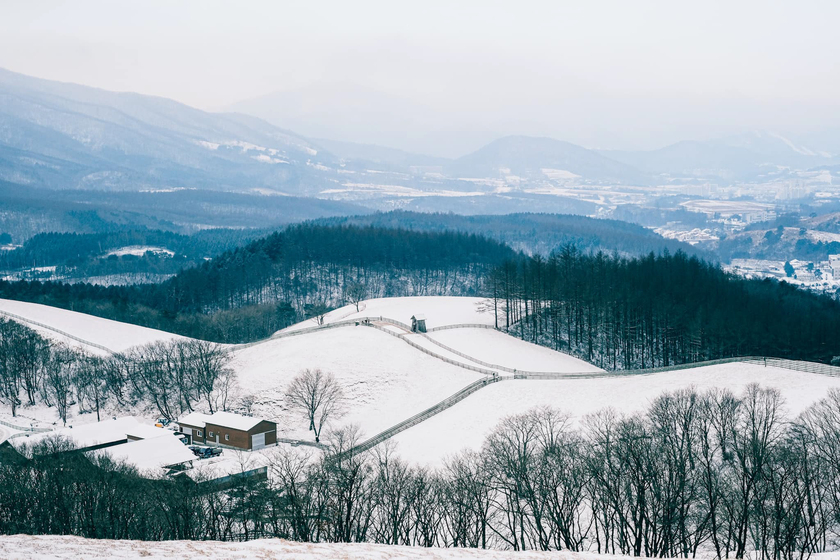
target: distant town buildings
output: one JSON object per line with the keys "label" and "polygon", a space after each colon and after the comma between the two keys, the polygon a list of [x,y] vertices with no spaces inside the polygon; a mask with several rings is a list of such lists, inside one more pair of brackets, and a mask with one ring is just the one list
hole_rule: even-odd
{"label": "distant town buildings", "polygon": [[789,276],[785,271],[785,261],[781,261],[758,259],[733,259],[730,264],[723,267],[726,271],[748,278],[775,278],[814,291],[826,293],[836,293],[840,287],[840,254],[830,255],[828,260],[813,262],[794,259],[789,262],[794,272],[793,276]]}

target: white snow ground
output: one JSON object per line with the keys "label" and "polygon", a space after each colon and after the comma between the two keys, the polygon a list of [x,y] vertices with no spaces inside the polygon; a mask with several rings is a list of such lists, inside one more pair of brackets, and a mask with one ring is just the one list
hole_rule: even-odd
{"label": "white snow ground", "polygon": [[[156,341],[181,338],[175,334],[97,317],[90,315],[39,304],[0,299],[0,314],[6,313],[9,318],[20,321],[51,339],[64,342],[71,346],[83,348],[87,351],[95,353],[104,353],[99,349],[68,337],[61,333],[66,333],[88,342],[102,346],[116,352],[123,351],[133,346],[145,344]],[[51,328],[46,328],[33,323],[40,323]]]}
{"label": "white snow ground", "polygon": [[[418,313],[426,314],[427,329],[457,324],[475,324],[494,325],[494,313],[483,309],[487,301],[483,298],[447,296],[420,296],[415,297],[381,298],[367,300],[360,304],[360,311],[356,311],[355,305],[348,305],[328,313],[324,318],[324,324],[364,317],[384,317],[409,324],[412,316]],[[318,325],[313,318],[279,332],[287,332]]]}
{"label": "white snow ground", "polygon": [[[349,400],[348,413],[332,425],[358,424],[364,437],[370,437],[447,398],[483,375],[428,355],[396,336],[401,330],[395,327],[392,334],[364,326],[348,326],[291,336],[280,336],[256,345],[236,348],[231,365],[237,373],[241,394],[255,396],[253,414],[277,421],[280,437],[313,440],[305,421],[284,404],[284,392],[291,379],[305,368],[320,368],[336,375]],[[434,465],[463,448],[477,448],[501,418],[542,405],[555,406],[577,418],[609,406],[626,413],[642,410],[661,392],[694,385],[699,389],[725,387],[740,393],[749,382],[780,388],[793,415],[825,395],[829,387],[840,387],[840,378],[745,364],[728,364],[640,376],[620,376],[592,379],[540,380],[507,380],[485,387],[448,409],[396,436],[399,452],[408,460]],[[598,371],[596,367],[575,358],[486,328],[458,328],[432,332],[427,336],[477,360],[520,370],[565,372]],[[40,305],[0,300],[0,309],[116,350],[176,336],[171,334]],[[481,298],[419,297],[369,300],[358,313],[353,305],[334,311],[327,318],[327,323],[355,317],[381,316],[407,323],[413,314],[425,313],[428,326],[493,323],[493,314],[481,311]],[[403,337],[461,364],[483,367],[469,359],[453,354],[417,334]],[[22,407],[17,425],[24,425],[29,419],[53,422],[54,410]],[[75,415],[67,421],[77,426],[94,421],[94,415]],[[107,416],[129,414],[133,411],[107,411]],[[311,321],[295,325],[295,329],[312,326]],[[58,336],[54,330],[41,329],[51,336]]]}
{"label": "white snow ground", "polygon": [[604,371],[599,368],[575,357],[540,346],[492,329],[470,328],[460,328],[443,330],[429,333],[429,337],[451,348],[488,363],[526,371],[551,372],[587,372]]}
{"label": "white snow ground", "polygon": [[789,414],[793,416],[824,396],[829,388],[840,387],[840,378],[749,364],[732,363],[662,373],[585,379],[541,380],[505,380],[485,387],[450,408],[395,436],[398,454],[409,461],[434,466],[440,466],[446,458],[464,449],[479,449],[485,438],[504,417],[528,411],[536,406],[551,406],[567,413],[577,420],[586,415],[610,407],[622,413],[632,413],[644,410],[655,398],[664,392],[693,386],[700,391],[716,387],[729,389],[738,394],[750,383],[781,389]]}
{"label": "white snow ground", "polygon": [[348,414],[340,420],[340,424],[358,424],[365,435],[371,436],[435,404],[483,376],[477,373],[449,364],[423,353],[396,337],[373,328],[350,326],[277,339],[236,351],[231,366],[237,371],[239,384],[243,392],[257,397],[255,412],[277,421],[280,436],[310,439],[307,422],[296,412],[289,411],[283,402],[283,393],[293,377],[306,368],[319,368],[336,376],[350,402]]}
{"label": "white snow ground", "polygon": [[[80,537],[15,535],[0,537],[0,557],[10,560],[60,560],[102,558],[121,560],[143,558],[148,560],[191,559],[260,559],[307,560],[317,559],[356,560],[611,560],[628,557],[587,553],[553,552],[518,552],[451,548],[447,549],[363,544],[319,544],[294,542],[277,539],[263,539],[245,542],[184,541],[145,542],[141,541],[85,539]],[[816,555],[811,559],[827,560],[838,556]]]}

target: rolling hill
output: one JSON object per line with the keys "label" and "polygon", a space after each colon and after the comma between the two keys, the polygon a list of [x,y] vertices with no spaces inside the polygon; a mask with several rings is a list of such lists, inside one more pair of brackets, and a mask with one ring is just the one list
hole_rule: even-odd
{"label": "rolling hill", "polygon": [[659,253],[666,249],[671,252],[682,251],[690,255],[703,254],[690,244],[664,238],[650,229],[638,225],[616,220],[599,219],[576,215],[539,213],[513,213],[501,215],[462,215],[438,212],[434,213],[402,211],[392,211],[353,216],[341,216],[318,219],[318,223],[333,225],[348,224],[394,228],[398,227],[422,231],[456,231],[484,236],[530,254],[546,255],[565,245],[574,245],[580,250],[586,252],[603,251],[607,253],[617,252],[624,255],[645,255],[651,252]]}
{"label": "rolling hill", "polygon": [[[557,407],[576,420],[609,406],[626,415],[645,409],[661,392],[690,388],[725,388],[739,394],[750,383],[780,389],[793,416],[824,396],[830,388],[840,388],[840,377],[789,369],[783,362],[735,361],[641,374],[606,372],[577,358],[517,339],[492,328],[493,317],[480,298],[415,297],[371,300],[333,311],[319,325],[311,320],[279,332],[263,342],[228,347],[233,353],[231,366],[238,376],[240,395],[253,395],[253,413],[277,420],[282,437],[305,440],[310,438],[305,421],[289,409],[284,396],[285,387],[303,368],[318,368],[335,373],[349,400],[349,412],[333,425],[358,425],[364,439],[381,434],[375,441],[394,440],[398,454],[413,463],[438,466],[450,455],[466,448],[477,449],[496,424],[508,415],[523,413],[537,406]],[[11,313],[53,339],[92,351],[108,348],[120,351],[136,344],[173,338],[170,334],[44,306],[1,300],[0,312]],[[409,333],[405,325],[417,312],[427,315],[428,335]],[[21,416],[48,423],[53,421],[51,409],[23,410]],[[73,417],[76,424],[92,420],[87,415]],[[129,411],[114,409],[114,416]],[[409,421],[418,415],[423,421]]]}

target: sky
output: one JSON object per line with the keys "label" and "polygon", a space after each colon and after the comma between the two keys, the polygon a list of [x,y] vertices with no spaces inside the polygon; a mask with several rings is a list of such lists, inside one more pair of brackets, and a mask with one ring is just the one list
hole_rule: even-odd
{"label": "sky", "polygon": [[209,111],[234,110],[253,113],[303,135],[385,145],[449,158],[464,154],[499,136],[513,134],[549,136],[597,149],[654,149],[683,139],[705,139],[762,128],[802,137],[840,126],[840,1],[587,1],[503,2],[463,0],[459,2],[283,1],[218,2],[0,1],[0,67],[38,77],[166,97]]}

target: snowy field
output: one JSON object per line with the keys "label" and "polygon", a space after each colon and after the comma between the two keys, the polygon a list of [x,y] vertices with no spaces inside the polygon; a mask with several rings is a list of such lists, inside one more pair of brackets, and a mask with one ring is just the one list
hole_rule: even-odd
{"label": "snowy field", "polygon": [[576,419],[610,406],[619,412],[631,413],[643,410],[661,393],[694,386],[700,392],[714,387],[727,388],[738,394],[751,382],[780,389],[790,415],[795,415],[825,395],[829,388],[840,387],[840,378],[749,364],[733,363],[655,374],[588,379],[550,380],[505,380],[485,387],[454,406],[395,436],[398,454],[409,461],[435,466],[442,464],[446,458],[466,448],[479,449],[485,438],[503,418],[540,406],[551,406],[566,412]]}
{"label": "snowy field", "polygon": [[459,328],[431,332],[428,336],[434,340],[463,353],[489,363],[519,370],[546,372],[583,372],[604,371],[599,368],[575,357],[541,346],[531,343],[492,329],[470,328]]}
{"label": "snowy field", "polygon": [[144,256],[148,252],[160,255],[174,256],[174,252],[164,247],[152,246],[144,246],[134,245],[132,246],[127,246],[112,250],[106,253],[104,256],[124,256],[128,255],[140,257]]}
{"label": "snowy field", "polygon": [[[38,304],[0,299],[0,314],[7,313],[18,317],[8,316],[17,321],[19,316],[26,320],[21,322],[53,340],[59,340],[73,347],[78,347],[94,353],[102,353],[101,350],[62,335],[59,331],[70,334],[85,341],[119,352],[134,346],[161,340],[180,338],[175,334],[97,317],[90,315]],[[49,329],[32,323],[47,325]]]}
{"label": "snowy field", "polygon": [[232,366],[237,372],[241,390],[258,398],[254,411],[277,421],[280,436],[309,438],[308,426],[298,413],[290,413],[283,404],[283,393],[293,377],[306,368],[318,368],[335,375],[351,404],[348,414],[340,420],[340,424],[358,424],[365,435],[371,436],[435,404],[483,376],[444,362],[417,350],[396,337],[369,327],[351,326],[273,340],[235,352]]}
{"label": "snowy field", "polygon": [[[253,558],[295,560],[329,559],[344,560],[610,560],[627,557],[586,553],[552,552],[514,552],[470,549],[450,549],[358,544],[321,544],[301,543],[275,539],[265,539],[239,543],[204,541],[171,541],[157,542],[98,540],[64,536],[38,536],[17,535],[13,536],[0,536],[0,558],[11,560],[37,559],[52,560],[103,558],[123,560],[142,558],[150,560],[207,558],[212,559],[249,559]],[[811,559],[827,560],[838,556],[818,555]]]}
{"label": "snowy field", "polygon": [[[333,427],[357,424],[363,437],[370,437],[447,398],[484,375],[463,368],[422,352],[396,336],[365,326],[348,326],[292,336],[278,337],[255,345],[235,348],[231,365],[238,375],[238,395],[255,397],[251,414],[277,421],[280,437],[313,440],[305,420],[284,403],[284,393],[292,378],[305,368],[319,368],[335,375],[348,399],[347,414],[333,422]],[[477,448],[502,418],[544,405],[558,408],[577,418],[608,406],[629,414],[643,409],[661,392],[691,386],[701,389],[724,386],[739,394],[749,382],[781,389],[792,416],[840,385],[840,378],[745,364],[729,364],[648,375],[558,380],[506,380],[485,387],[450,408],[395,436],[399,454],[412,461],[433,465],[464,448]],[[431,332],[428,338],[417,335],[404,336],[427,350],[466,365],[485,367],[433,344],[433,339],[474,359],[518,370],[567,372],[600,371],[596,367],[575,358],[490,329],[458,328]],[[40,305],[0,300],[0,309],[115,350],[175,337],[171,334]],[[463,324],[493,324],[493,314],[482,311],[483,299],[420,297],[369,300],[358,314],[351,305],[330,313],[327,322],[362,316],[382,316],[406,323],[414,313],[426,314],[428,327]],[[22,407],[15,425],[24,425],[33,418],[47,424],[55,422],[55,409]],[[95,421],[94,414],[78,415],[71,412],[70,422],[77,426]],[[103,417],[139,414],[130,410],[106,410]],[[59,339],[57,332],[39,327],[45,334]],[[12,430],[0,427],[0,439]],[[309,321],[295,327],[313,326]]]}
{"label": "snowy field", "polygon": [[[365,317],[383,317],[409,324],[412,316],[419,313],[425,314],[427,328],[460,324],[475,324],[494,325],[494,313],[484,309],[487,300],[483,298],[444,296],[420,296],[418,297],[381,298],[363,301],[357,313],[355,305],[348,305],[328,313],[324,318],[324,323],[327,324],[339,321]],[[287,328],[280,332],[287,332],[318,325],[313,319]]]}

